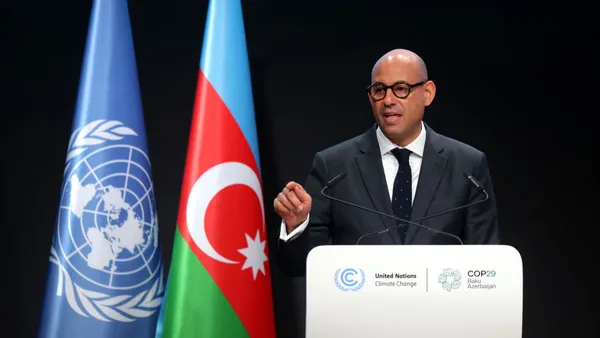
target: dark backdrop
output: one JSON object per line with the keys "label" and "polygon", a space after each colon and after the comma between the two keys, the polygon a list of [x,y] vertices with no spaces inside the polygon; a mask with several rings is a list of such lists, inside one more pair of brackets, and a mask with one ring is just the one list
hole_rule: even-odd
{"label": "dark backdrop", "polygon": [[[393,1],[290,1],[276,4],[257,0],[243,2],[252,71],[267,212],[272,209],[271,200],[289,179],[303,182],[315,152],[368,129],[373,121],[364,89],[368,83],[371,67],[380,55],[393,48],[409,48],[426,60],[430,76],[438,85],[437,97],[424,118],[437,131],[466,142],[487,153],[497,193],[502,241],[519,249],[524,260],[524,337],[591,337],[592,333],[590,284],[594,282],[591,247],[598,222],[586,216],[595,205],[593,192],[597,185],[592,112],[596,89],[589,85],[593,32],[592,11],[572,2],[513,3],[508,0],[475,7],[453,2]],[[2,167],[2,282],[4,286],[2,328],[14,336],[31,337],[36,330],[70,129],[91,5],[91,1],[29,1],[2,2],[6,38],[3,43],[4,81],[1,140]],[[178,205],[207,6],[207,1],[136,1],[129,1],[144,106],[164,253],[168,269]],[[303,281],[285,279],[272,261],[276,316],[280,337],[302,337]],[[279,220],[272,211],[268,215],[272,251],[278,232]]]}

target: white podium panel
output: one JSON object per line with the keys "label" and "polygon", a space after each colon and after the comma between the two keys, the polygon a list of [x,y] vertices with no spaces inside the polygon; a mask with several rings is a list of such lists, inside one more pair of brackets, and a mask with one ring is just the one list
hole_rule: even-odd
{"label": "white podium panel", "polygon": [[356,337],[385,338],[522,338],[522,325],[523,273],[521,256],[513,247],[501,245],[427,246],[318,246],[310,252],[307,260],[306,291],[306,338]]}

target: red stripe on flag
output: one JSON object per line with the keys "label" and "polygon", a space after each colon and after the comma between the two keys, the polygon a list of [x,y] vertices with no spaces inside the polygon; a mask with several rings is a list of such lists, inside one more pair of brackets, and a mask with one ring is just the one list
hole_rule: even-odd
{"label": "red stripe on flag", "polygon": [[[249,166],[260,181],[257,164],[246,139],[227,107],[200,70],[183,181],[178,221],[180,231],[184,239],[215,281],[238,315],[251,337],[269,338],[275,336],[269,261],[264,262],[265,275],[259,270],[255,280],[252,268],[242,270],[246,257],[237,250],[248,247],[246,235],[254,239],[258,230],[261,242],[267,240],[260,203],[256,194],[249,186],[238,184],[229,186],[217,193],[208,206],[205,221],[205,227],[208,240],[219,254],[226,258],[238,262],[234,264],[223,263],[208,256],[193,239],[191,232],[195,225],[188,225],[186,217],[190,192],[194,184],[202,174],[216,165],[226,162],[239,162]],[[264,253],[268,255],[266,242]]]}

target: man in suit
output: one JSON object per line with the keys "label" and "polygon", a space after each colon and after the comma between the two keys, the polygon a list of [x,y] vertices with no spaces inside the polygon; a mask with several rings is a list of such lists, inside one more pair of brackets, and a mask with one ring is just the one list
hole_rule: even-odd
{"label": "man in suit", "polygon": [[321,189],[332,179],[344,171],[348,175],[327,193],[335,197],[408,220],[417,220],[431,214],[478,201],[486,196],[466,178],[465,173],[473,176],[487,191],[489,198],[486,202],[422,221],[422,225],[458,236],[466,244],[499,244],[499,234],[495,196],[485,153],[470,146],[437,133],[422,121],[425,109],[434,99],[437,87],[428,77],[426,66],[422,59],[411,51],[399,49],[388,52],[377,61],[372,70],[372,83],[367,89],[376,124],[363,134],[317,153],[304,186],[290,181],[274,200],[274,208],[282,219],[278,249],[278,260],[283,271],[292,276],[304,276],[307,253],[314,247],[327,244],[355,244],[362,235],[389,229],[387,232],[362,238],[360,244],[461,244],[454,238],[409,224],[398,228],[396,220],[326,199],[321,194]]}

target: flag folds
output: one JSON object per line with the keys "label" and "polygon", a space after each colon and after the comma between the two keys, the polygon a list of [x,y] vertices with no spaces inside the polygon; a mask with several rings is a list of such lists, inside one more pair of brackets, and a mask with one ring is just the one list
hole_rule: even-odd
{"label": "flag folds", "polygon": [[84,337],[88,338],[153,337],[164,291],[162,258],[152,176],[132,37],[126,0],[95,0],[93,4],[71,135],[68,146],[54,235],[50,250],[50,260],[45,294],[38,333],[40,337],[55,338]]}
{"label": "flag folds", "polygon": [[210,1],[208,11],[194,106],[171,265],[162,326],[162,338],[226,337],[231,338],[245,337],[274,338],[275,334],[262,186],[255,117],[241,3],[237,1]]}

